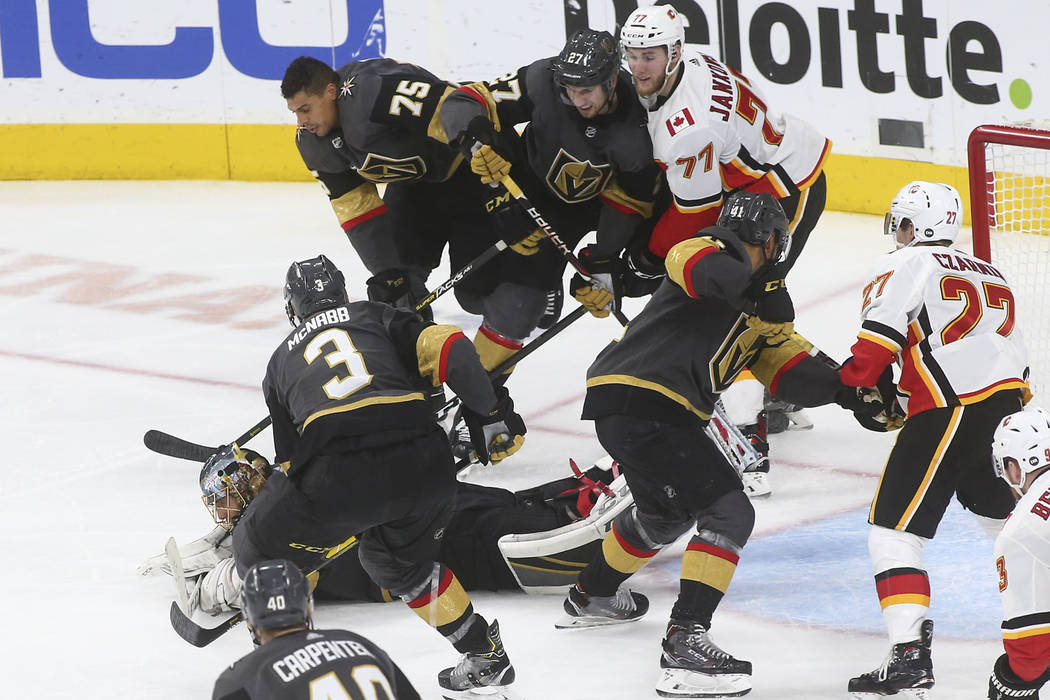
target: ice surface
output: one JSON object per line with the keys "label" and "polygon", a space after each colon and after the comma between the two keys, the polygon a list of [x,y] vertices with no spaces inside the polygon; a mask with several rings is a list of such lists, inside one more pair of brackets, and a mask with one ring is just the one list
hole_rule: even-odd
{"label": "ice surface", "polygon": [[[205,698],[222,668],[252,649],[243,627],[201,651],[178,639],[167,622],[173,588],[168,577],[138,578],[134,569],[144,559],[161,551],[169,535],[187,543],[212,529],[198,496],[196,465],[153,454],[142,446],[142,433],[153,427],[208,445],[231,440],[266,414],[259,386],[267,358],[287,330],[280,288],[288,263],[323,252],[348,273],[352,297],[364,298],[364,274],[317,185],[216,182],[43,183],[0,182],[0,367],[5,391],[0,423],[5,451],[0,478],[0,551],[9,568],[0,598],[2,698]],[[815,429],[772,436],[774,495],[756,503],[758,524],[715,621],[712,635],[724,649],[755,664],[753,699],[843,699],[848,678],[880,665],[887,648],[866,550],[866,510],[893,437],[866,432],[838,407],[810,410]],[[474,593],[475,609],[498,620],[518,674],[517,691],[530,700],[654,698],[660,642],[677,587],[680,544],[662,553],[632,580],[653,602],[647,619],[624,628],[554,631],[561,599],[512,593]],[[999,606],[991,544],[969,515],[954,505],[926,553],[933,587],[935,698],[984,698],[988,671],[1001,650]],[[503,465],[473,476],[480,482],[515,489],[568,474],[567,457],[587,464],[602,454],[589,423],[578,421],[585,369],[598,350],[621,332],[617,322],[587,316],[520,365],[509,386],[530,428],[525,448]],[[871,263],[888,245],[878,218],[828,212],[789,278],[798,311],[797,328],[834,358],[845,358],[856,331],[861,287]],[[435,674],[458,658],[448,644],[401,604],[324,604],[315,613],[318,627],[350,627],[387,648],[427,698],[438,697]],[[479,320],[459,310],[450,293],[436,303],[437,317],[473,331]],[[268,430],[250,445],[272,457]],[[444,267],[431,277],[431,286],[448,276]],[[629,300],[629,317],[642,306]]]}

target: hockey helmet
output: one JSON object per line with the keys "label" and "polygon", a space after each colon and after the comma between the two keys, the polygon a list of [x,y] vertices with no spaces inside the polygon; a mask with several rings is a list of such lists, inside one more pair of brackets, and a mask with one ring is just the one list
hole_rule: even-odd
{"label": "hockey helmet", "polygon": [[665,71],[666,75],[673,73],[678,64],[685,41],[684,27],[680,14],[670,5],[657,5],[639,8],[630,14],[622,26],[620,32],[620,44],[623,49],[632,48],[640,49],[655,47],[665,47],[668,59]]}
{"label": "hockey helmet", "polygon": [[619,52],[616,41],[609,32],[590,29],[582,29],[575,32],[568,40],[559,54],[552,62],[555,81],[561,86],[583,87],[602,85],[609,91],[612,76],[618,71],[620,63]]}
{"label": "hockey helmet", "polygon": [[778,200],[768,193],[757,193],[738,190],[728,197],[722,208],[717,225],[734,232],[741,241],[763,247],[771,237],[775,238],[774,248],[768,257],[769,265],[785,261],[790,250],[791,239],[788,219]]}
{"label": "hockey helmet", "polygon": [[899,228],[908,220],[914,227],[914,235],[912,241],[904,244],[897,242],[898,248],[917,243],[937,241],[954,242],[960,229],[962,210],[961,199],[956,189],[949,184],[920,181],[913,181],[904,186],[896,195],[892,201],[890,211],[885,218],[884,233],[896,238]]}
{"label": "hockey helmet", "polygon": [[[1027,410],[1023,410],[1007,416],[1001,420],[993,435],[992,453],[995,472],[1000,478],[1004,479],[1015,492],[1021,495],[1023,486],[1030,472],[1050,466],[1050,414],[1043,407]],[[1021,474],[1018,482],[1012,481],[1007,471],[1007,465],[1016,466]]]}
{"label": "hockey helmet", "polygon": [[317,312],[348,303],[344,276],[324,254],[317,257],[292,263],[287,272],[284,290],[285,307],[286,313],[293,327],[298,325]]}
{"label": "hockey helmet", "polygon": [[259,454],[233,444],[223,446],[204,463],[200,475],[200,485],[204,504],[216,523],[228,531],[232,530],[248,504],[257,496],[263,485],[272,473],[273,467]]}
{"label": "hockey helmet", "polygon": [[252,566],[245,574],[241,592],[242,607],[254,639],[259,629],[273,630],[310,624],[312,613],[312,597],[307,579],[296,565],[287,560],[280,559],[260,562]]}

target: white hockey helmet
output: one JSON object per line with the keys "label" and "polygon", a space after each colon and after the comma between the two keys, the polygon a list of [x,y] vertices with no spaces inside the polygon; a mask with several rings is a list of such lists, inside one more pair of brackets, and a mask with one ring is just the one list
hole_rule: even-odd
{"label": "white hockey helmet", "polygon": [[954,242],[960,229],[962,210],[962,203],[959,194],[955,188],[947,184],[922,181],[913,181],[904,186],[896,195],[892,201],[890,211],[885,217],[884,234],[896,237],[898,229],[906,219],[914,225],[914,237],[910,244],[898,244],[898,248],[915,243],[938,241]]}
{"label": "white hockey helmet", "polygon": [[[1028,410],[1023,410],[1007,416],[1001,420],[993,435],[992,452],[995,473],[1009,484],[1018,494],[1022,494],[1022,488],[1030,472],[1050,466],[1050,413],[1040,407]],[[1011,480],[1006,467],[1015,464],[1020,472],[1020,480],[1016,483]]]}
{"label": "white hockey helmet", "polygon": [[672,5],[655,5],[639,8],[631,13],[622,26],[620,32],[621,49],[634,48],[638,49],[662,46],[666,48],[668,59],[665,72],[669,76],[677,66],[685,43],[685,33],[682,18]]}

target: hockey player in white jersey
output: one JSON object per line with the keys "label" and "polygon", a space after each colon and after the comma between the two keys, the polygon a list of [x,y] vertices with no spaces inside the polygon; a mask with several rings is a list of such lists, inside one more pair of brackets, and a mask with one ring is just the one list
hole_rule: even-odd
{"label": "hockey player in white jersey", "polygon": [[[654,269],[672,246],[716,222],[727,193],[740,189],[774,195],[789,218],[792,246],[787,258],[755,282],[773,290],[781,286],[825,208],[826,186],[823,166],[832,143],[804,120],[774,111],[760,90],[743,76],[715,58],[686,47],[682,18],[671,5],[644,6],[631,13],[621,28],[620,41],[638,96],[649,111],[648,127],[656,160],[665,173],[673,200],[656,224],[647,248],[643,247],[629,264],[641,270]],[[753,377],[728,391],[724,399],[732,417],[751,416],[740,425],[767,451],[761,387]],[[761,318],[773,321],[793,321],[794,311],[787,292],[765,295]],[[799,419],[800,428],[812,425]]]}
{"label": "hockey player in white jersey", "polygon": [[995,663],[989,681],[988,700],[1007,700],[1011,698],[1037,698],[1041,687],[1050,679],[1050,413],[1040,407],[1009,415],[1001,421],[995,432],[992,447],[995,471],[1012,489],[1019,501],[995,543],[995,558],[1004,613],[1002,634],[1005,651]]}
{"label": "hockey player in white jersey", "polygon": [[962,207],[958,191],[946,184],[915,181],[898,191],[886,220],[885,233],[894,236],[898,250],[888,254],[876,266],[863,292],[860,330],[850,358],[841,370],[842,383],[860,387],[879,386],[883,397],[893,392],[891,364],[900,362],[899,394],[906,397],[906,419],[887,461],[869,513],[869,553],[872,558],[875,586],[890,637],[891,650],[882,666],[848,681],[854,698],[885,696],[922,699],[934,684],[931,651],[933,621],[926,619],[930,601],[930,582],[922,563],[922,548],[932,538],[953,495],[975,515],[990,537],[997,535],[1015,500],[992,468],[991,439],[1002,417],[1018,411],[1028,397],[1026,349],[1015,324],[1016,309],[1009,284],[997,268],[951,246],[959,231]]}

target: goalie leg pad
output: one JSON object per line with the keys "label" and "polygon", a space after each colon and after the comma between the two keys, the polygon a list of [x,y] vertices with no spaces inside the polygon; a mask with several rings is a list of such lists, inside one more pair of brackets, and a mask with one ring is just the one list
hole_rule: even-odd
{"label": "goalie leg pad", "polygon": [[[634,502],[625,478],[621,474],[609,486],[613,496],[602,493],[592,508],[588,517],[560,528],[543,532],[505,535],[498,540],[499,549],[520,587],[527,593],[545,593],[563,595],[568,587],[575,583],[580,573],[600,550],[601,543],[616,517],[632,506]],[[603,469],[612,469],[612,458],[606,457],[594,464]]]}

